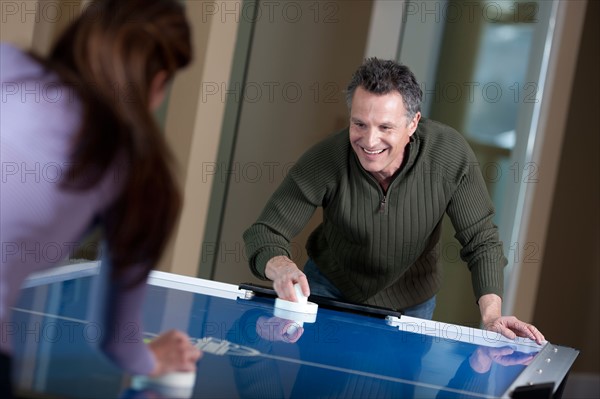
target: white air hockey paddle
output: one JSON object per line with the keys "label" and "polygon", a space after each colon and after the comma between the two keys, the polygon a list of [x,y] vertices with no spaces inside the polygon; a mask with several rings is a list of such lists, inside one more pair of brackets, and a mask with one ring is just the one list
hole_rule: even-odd
{"label": "white air hockey paddle", "polygon": [[280,298],[276,298],[274,308],[274,316],[293,321],[296,322],[289,327],[286,332],[288,335],[292,335],[297,331],[299,327],[303,327],[304,322],[313,323],[315,322],[318,309],[318,305],[312,302],[308,302],[308,298],[303,293],[300,284],[296,283],[294,286],[297,302],[288,301]]}
{"label": "white air hockey paddle", "polygon": [[150,377],[141,375],[137,375],[132,378],[131,385],[132,388],[138,390],[149,390],[154,391],[166,397],[171,398],[185,399],[193,397],[192,396],[196,380],[196,371],[191,372],[172,372],[156,377]]}

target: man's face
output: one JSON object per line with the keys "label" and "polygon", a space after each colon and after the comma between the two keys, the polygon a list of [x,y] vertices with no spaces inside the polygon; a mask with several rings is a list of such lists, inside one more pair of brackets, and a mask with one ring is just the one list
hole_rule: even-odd
{"label": "man's face", "polygon": [[370,173],[381,183],[389,183],[392,177],[399,169],[403,160],[404,150],[416,128],[420,117],[418,112],[410,121],[401,96],[397,91],[382,95],[372,94],[359,85],[354,94],[350,114],[350,142],[363,168]]}

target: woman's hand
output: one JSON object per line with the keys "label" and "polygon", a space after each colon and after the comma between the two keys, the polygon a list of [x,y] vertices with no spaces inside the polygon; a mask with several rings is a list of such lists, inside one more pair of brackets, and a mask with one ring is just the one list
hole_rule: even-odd
{"label": "woman's hand", "polygon": [[192,372],[196,370],[196,363],[202,356],[202,352],[197,348],[191,344],[189,336],[181,331],[175,330],[170,330],[160,335],[148,344],[155,357],[156,363],[154,370],[151,372],[150,377],[157,377],[172,372]]}

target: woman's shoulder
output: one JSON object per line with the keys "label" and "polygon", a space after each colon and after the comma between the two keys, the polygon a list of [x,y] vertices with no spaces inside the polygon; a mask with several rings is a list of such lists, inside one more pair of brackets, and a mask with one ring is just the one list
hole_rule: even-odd
{"label": "woman's shoulder", "polygon": [[2,82],[2,90],[3,96],[6,95],[5,91],[10,90],[14,84],[15,84],[29,76],[39,76],[43,71],[42,65],[34,59],[31,55],[19,48],[11,44],[5,43],[0,43],[0,79]]}
{"label": "woman's shoulder", "polygon": [[48,70],[32,56],[19,48],[6,44],[0,44],[0,64],[2,123],[2,141],[16,146],[23,145],[31,149],[37,149],[41,154],[49,152],[53,155],[57,149],[62,153],[71,145],[74,136],[79,127],[81,119],[81,107],[75,92],[62,82],[57,75]]}

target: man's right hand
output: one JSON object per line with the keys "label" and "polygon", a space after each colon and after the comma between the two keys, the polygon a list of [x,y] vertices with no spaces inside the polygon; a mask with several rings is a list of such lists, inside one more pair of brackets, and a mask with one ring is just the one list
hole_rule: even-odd
{"label": "man's right hand", "polygon": [[305,275],[292,260],[285,256],[277,256],[272,258],[267,262],[265,272],[266,277],[273,281],[273,287],[279,298],[297,303],[297,300],[294,288],[294,284],[299,283],[302,289],[303,294],[308,297],[310,295],[310,291],[307,279]]}

